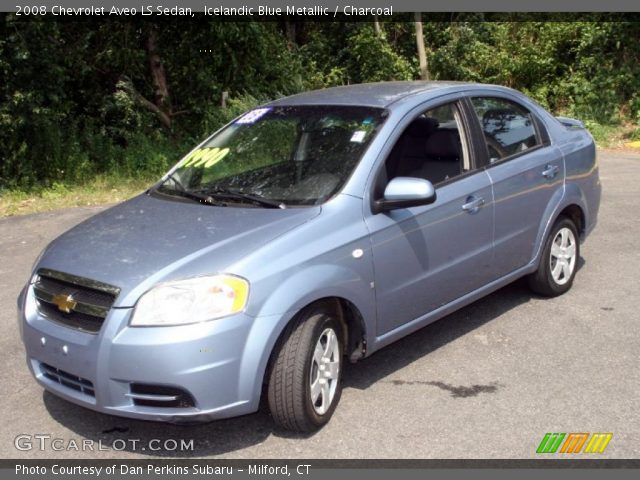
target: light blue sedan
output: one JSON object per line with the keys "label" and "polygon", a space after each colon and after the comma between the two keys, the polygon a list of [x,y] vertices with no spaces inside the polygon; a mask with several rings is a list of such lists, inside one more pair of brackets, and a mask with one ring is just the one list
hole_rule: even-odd
{"label": "light blue sedan", "polygon": [[89,219],[54,240],[35,263],[32,277],[19,296],[19,319],[29,367],[42,387],[72,402],[104,413],[142,419],[176,422],[217,419],[255,412],[264,398],[276,423],[294,431],[314,431],[329,421],[339,401],[344,360],[354,362],[525,275],[534,291],[547,297],[569,291],[576,275],[581,243],[596,225],[601,191],[593,139],[578,120],[554,117],[519,92],[498,86],[439,82],[394,82],[331,88],[280,99],[245,113],[201,143],[148,191]]}

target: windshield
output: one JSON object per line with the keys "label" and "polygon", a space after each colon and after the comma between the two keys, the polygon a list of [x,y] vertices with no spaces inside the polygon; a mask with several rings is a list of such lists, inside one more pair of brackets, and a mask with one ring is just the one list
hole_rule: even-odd
{"label": "windshield", "polygon": [[386,116],[385,110],[377,108],[345,106],[297,106],[293,107],[264,107],[250,111],[219,132],[182,160],[171,173],[158,186],[159,192],[201,201],[209,199],[211,204],[264,206],[275,205],[279,207],[320,204],[338,192],[349,177]]}

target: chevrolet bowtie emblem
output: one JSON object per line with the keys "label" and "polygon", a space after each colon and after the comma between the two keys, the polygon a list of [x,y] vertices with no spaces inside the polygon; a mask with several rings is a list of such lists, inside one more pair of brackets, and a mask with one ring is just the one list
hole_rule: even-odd
{"label": "chevrolet bowtie emblem", "polygon": [[76,307],[77,303],[73,298],[72,295],[64,294],[58,294],[53,297],[52,302],[57,306],[59,310],[65,313],[69,313]]}

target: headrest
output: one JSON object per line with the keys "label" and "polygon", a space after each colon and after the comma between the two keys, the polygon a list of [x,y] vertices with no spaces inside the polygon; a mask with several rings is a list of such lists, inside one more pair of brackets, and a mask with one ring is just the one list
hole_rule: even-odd
{"label": "headrest", "polygon": [[412,121],[411,123],[407,128],[406,133],[412,137],[425,138],[427,137],[438,127],[439,123],[437,119],[430,117],[423,117],[421,116]]}
{"label": "headrest", "polygon": [[459,141],[458,133],[452,130],[438,130],[430,136],[425,145],[426,155],[432,157],[448,157],[455,161],[460,157],[461,149]]}

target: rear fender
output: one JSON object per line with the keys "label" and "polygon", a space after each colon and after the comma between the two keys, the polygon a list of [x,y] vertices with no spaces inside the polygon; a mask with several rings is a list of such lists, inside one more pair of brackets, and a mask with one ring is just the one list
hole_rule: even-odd
{"label": "rear fender", "polygon": [[532,263],[531,271],[533,271],[538,267],[544,244],[549,233],[562,211],[571,205],[577,205],[582,211],[585,217],[588,218],[588,211],[586,199],[582,191],[576,185],[570,184],[565,184],[563,188],[556,191],[546,208],[536,240],[536,248]]}

